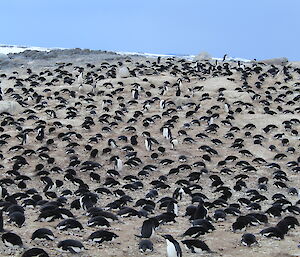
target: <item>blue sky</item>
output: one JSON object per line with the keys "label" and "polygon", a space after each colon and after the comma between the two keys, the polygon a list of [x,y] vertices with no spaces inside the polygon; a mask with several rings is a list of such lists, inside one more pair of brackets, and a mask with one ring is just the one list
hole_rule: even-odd
{"label": "blue sky", "polygon": [[300,0],[180,0],[66,0],[0,0],[0,44],[10,44],[45,47],[60,47],[71,48],[75,47],[107,50],[158,53],[196,54],[202,51],[206,51],[216,57],[221,57],[226,53],[231,57],[255,58],[260,59],[285,56],[292,60],[300,60],[300,20],[298,16],[300,8]]}

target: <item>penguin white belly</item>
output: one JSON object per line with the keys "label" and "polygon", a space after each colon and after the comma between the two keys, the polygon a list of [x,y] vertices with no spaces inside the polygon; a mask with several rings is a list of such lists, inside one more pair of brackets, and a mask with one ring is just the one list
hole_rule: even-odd
{"label": "penguin white belly", "polygon": [[167,256],[170,257],[177,257],[177,252],[175,247],[173,243],[171,243],[168,239],[167,242]]}
{"label": "penguin white belly", "polygon": [[150,151],[151,150],[151,146],[148,140],[146,138],[145,140],[145,146],[147,151]]}
{"label": "penguin white belly", "polygon": [[178,206],[175,202],[174,204],[174,213],[177,217],[178,215]]}
{"label": "penguin white belly", "polygon": [[163,135],[167,140],[168,138],[168,128],[163,128]]}
{"label": "penguin white belly", "polygon": [[203,253],[203,250],[200,248],[198,248],[194,247],[195,254],[196,253]]}
{"label": "penguin white belly", "polygon": [[116,170],[118,171],[122,171],[123,167],[123,165],[122,160],[118,159],[116,165]]}

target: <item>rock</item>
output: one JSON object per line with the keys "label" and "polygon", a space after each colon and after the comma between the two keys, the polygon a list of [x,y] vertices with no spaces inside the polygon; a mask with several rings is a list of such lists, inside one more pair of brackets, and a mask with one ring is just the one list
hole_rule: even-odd
{"label": "rock", "polygon": [[0,101],[0,113],[6,112],[11,114],[12,115],[18,113],[20,113],[21,112],[23,108],[18,102],[14,101]]}
{"label": "rock", "polygon": [[0,53],[0,61],[4,61],[9,59],[9,58],[6,54]]}
{"label": "rock", "polygon": [[205,52],[202,52],[200,53],[194,57],[194,61],[207,61],[212,59],[211,55],[209,53]]}
{"label": "rock", "polygon": [[118,71],[118,77],[123,78],[125,78],[130,77],[130,73],[128,68],[126,67],[120,67]]}
{"label": "rock", "polygon": [[275,58],[262,60],[258,61],[260,62],[271,65],[287,65],[288,61],[289,60],[285,57],[280,57],[282,58]]}

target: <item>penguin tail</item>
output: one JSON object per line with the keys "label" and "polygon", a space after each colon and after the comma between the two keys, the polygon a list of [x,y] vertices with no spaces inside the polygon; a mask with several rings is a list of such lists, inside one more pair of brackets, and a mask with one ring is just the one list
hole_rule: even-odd
{"label": "penguin tail", "polygon": [[135,234],[136,237],[141,238],[143,237],[141,235],[137,235]]}

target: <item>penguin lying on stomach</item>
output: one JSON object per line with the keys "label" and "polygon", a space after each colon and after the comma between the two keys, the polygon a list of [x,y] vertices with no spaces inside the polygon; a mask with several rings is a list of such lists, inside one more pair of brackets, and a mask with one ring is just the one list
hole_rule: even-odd
{"label": "penguin lying on stomach", "polygon": [[16,234],[11,232],[7,232],[2,235],[2,241],[4,245],[11,248],[15,248],[19,247],[21,248],[23,247],[23,243],[21,237]]}
{"label": "penguin lying on stomach", "polygon": [[153,244],[150,240],[144,239],[146,240],[141,240],[139,243],[139,248],[140,252],[146,253],[144,252],[151,252],[155,249],[153,249]]}
{"label": "penguin lying on stomach", "polygon": [[205,242],[197,239],[192,239],[190,240],[183,240],[182,243],[184,244],[187,249],[191,250],[192,253],[203,253],[205,252],[212,253],[212,252]]}
{"label": "penguin lying on stomach", "polygon": [[49,257],[48,253],[45,251],[43,249],[34,247],[35,248],[31,248],[27,250],[23,253],[21,257]]}
{"label": "penguin lying on stomach", "polygon": [[71,239],[67,239],[67,240],[60,241],[57,245],[58,248],[64,251],[68,251],[73,254],[81,253],[80,252],[85,249],[84,248],[83,244],[80,241]]}

